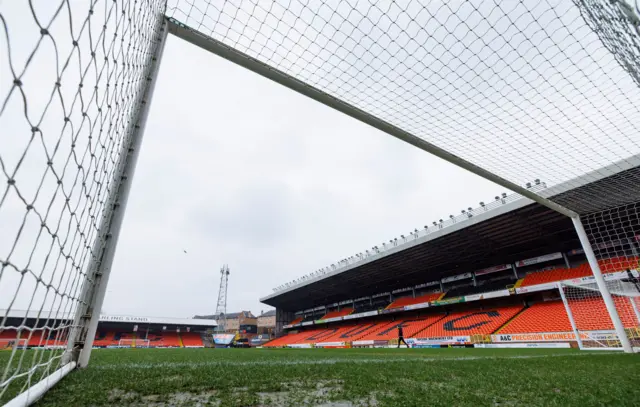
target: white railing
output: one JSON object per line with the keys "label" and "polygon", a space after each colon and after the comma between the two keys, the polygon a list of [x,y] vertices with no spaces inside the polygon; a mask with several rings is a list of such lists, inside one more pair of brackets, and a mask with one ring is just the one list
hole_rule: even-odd
{"label": "white railing", "polygon": [[[375,246],[370,249],[345,258],[328,266],[272,289],[274,293],[280,292],[320,278],[325,275],[344,268],[366,262],[370,257],[379,255],[391,250],[407,245],[420,238],[434,233],[460,223],[468,221],[475,216],[498,208],[508,203],[524,198],[520,195],[515,193],[508,195],[504,193],[500,196],[496,196],[494,200],[486,204],[481,202],[479,207],[462,210],[460,214],[456,216],[450,215],[448,219],[441,219],[431,225],[427,225],[419,229],[415,229],[407,235],[402,235],[398,238],[391,239],[387,242],[383,242],[380,246]],[[528,184],[527,188],[534,190],[537,192],[546,188],[546,184],[536,181],[535,185]]]}

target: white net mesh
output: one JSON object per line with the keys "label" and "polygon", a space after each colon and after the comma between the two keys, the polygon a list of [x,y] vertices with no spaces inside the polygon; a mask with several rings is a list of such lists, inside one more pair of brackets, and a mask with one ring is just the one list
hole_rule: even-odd
{"label": "white net mesh", "polygon": [[[167,13],[180,23],[341,100],[521,186],[538,178],[551,187],[563,184],[564,190],[597,180],[637,164],[640,147],[640,136],[636,130],[640,114],[640,89],[636,80],[640,54],[635,26],[613,1],[457,1],[358,2],[342,1],[248,1],[170,0]],[[639,179],[635,176],[616,181],[635,186]],[[582,194],[571,198],[579,203],[585,200]]]}
{"label": "white net mesh", "polygon": [[637,251],[640,232],[637,207],[640,197],[640,132],[636,131],[640,116],[640,8],[634,0],[546,0],[500,1],[494,0],[377,2],[277,0],[269,3],[256,0],[219,2],[210,0],[170,0],[167,10],[179,36],[259,72],[279,71],[292,88],[300,90],[300,83],[317,91],[313,97],[333,106],[336,99],[351,106],[354,117],[372,116],[392,127],[378,125],[397,136],[407,133],[455,156],[450,159],[461,166],[461,159],[521,187],[538,179],[548,188],[532,192],[580,215],[597,257],[612,267]]}
{"label": "white net mesh", "polygon": [[[579,284],[567,283],[561,283],[565,298],[565,306],[580,339],[582,348],[618,348],[622,346],[598,286],[595,282],[580,282]],[[605,275],[607,288],[611,294],[615,307],[624,327],[624,331],[632,346],[636,348],[640,346],[640,282],[637,271],[627,269],[626,271],[616,272],[610,272]],[[619,261],[610,264],[620,264]]]}
{"label": "white net mesh", "polygon": [[24,390],[60,366],[76,311],[82,303],[83,284],[90,293],[94,281],[86,266],[100,257],[99,226],[119,181],[117,171],[128,148],[132,116],[140,107],[140,91],[146,82],[149,62],[164,13],[165,1],[111,1],[73,2],[53,0],[36,2],[4,1],[0,5],[0,189],[0,340],[29,346],[28,352],[14,346],[5,346],[12,351],[0,352],[0,404]]}

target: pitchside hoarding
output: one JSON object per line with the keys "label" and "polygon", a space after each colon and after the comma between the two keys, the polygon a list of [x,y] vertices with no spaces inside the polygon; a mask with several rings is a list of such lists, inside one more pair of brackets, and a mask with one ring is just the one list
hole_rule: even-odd
{"label": "pitchside hoarding", "polygon": [[466,344],[471,342],[470,336],[448,336],[446,337],[424,338],[410,338],[406,339],[407,344],[414,348],[425,347],[430,347],[434,345],[447,345],[460,344],[458,345]]}
{"label": "pitchside hoarding", "polygon": [[[577,336],[572,332],[553,332],[549,333],[509,334],[501,334],[491,335],[492,342],[550,342],[571,341],[575,341]],[[595,340],[600,341],[617,340],[617,336],[614,331],[592,331],[590,332],[580,332],[580,336],[582,340]]]}

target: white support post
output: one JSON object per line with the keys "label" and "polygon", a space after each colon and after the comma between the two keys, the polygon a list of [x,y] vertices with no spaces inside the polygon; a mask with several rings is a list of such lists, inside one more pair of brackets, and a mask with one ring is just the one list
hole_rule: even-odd
{"label": "white support post", "polygon": [[629,300],[631,304],[633,310],[638,324],[639,327],[640,325],[640,313],[637,306],[636,302],[634,301],[634,297],[629,297]]}
{"label": "white support post", "polygon": [[16,397],[4,404],[4,407],[21,407],[28,406],[34,403],[38,400],[50,389],[75,368],[76,364],[75,362],[70,362],[61,367],[26,390],[22,392]]}
{"label": "white support post", "polygon": [[160,63],[168,34],[167,20],[163,19],[161,25],[158,42],[154,51],[149,58],[149,69],[141,84],[141,104],[138,110],[131,119],[131,124],[128,130],[129,135],[122,151],[121,161],[114,176],[114,185],[108,198],[107,205],[102,217],[94,254],[87,269],[88,278],[94,283],[85,282],[82,289],[81,302],[77,310],[74,321],[74,327],[69,338],[67,358],[77,359],[77,366],[82,369],[88,365],[110,274],[118,239],[123,221],[126,207],[140,150],[145,127],[156,82]]}
{"label": "white support post", "polygon": [[633,238],[628,238],[628,242],[630,246],[631,251],[634,256],[640,256],[640,255],[637,248]]}
{"label": "white support post", "polygon": [[624,327],[617,311],[615,304],[600,270],[597,259],[593,251],[587,234],[579,217],[572,217],[572,220],[585,254],[587,258],[600,293],[603,299],[620,341],[624,352],[629,353],[633,352],[630,342],[625,332]]}
{"label": "white support post", "polygon": [[571,265],[567,255],[563,250],[562,255],[563,259],[565,263],[565,265],[569,270],[571,267]]}
{"label": "white support post", "polygon": [[576,337],[576,340],[580,349],[583,349],[583,344],[572,313],[564,292],[562,285],[562,282],[558,282],[557,285],[562,300],[565,306],[566,311],[572,328]]}

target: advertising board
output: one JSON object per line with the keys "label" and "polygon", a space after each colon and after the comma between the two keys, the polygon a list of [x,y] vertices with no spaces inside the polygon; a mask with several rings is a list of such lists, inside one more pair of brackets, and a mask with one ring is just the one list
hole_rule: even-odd
{"label": "advertising board", "polygon": [[547,343],[504,343],[482,344],[475,344],[474,347],[477,348],[569,348],[571,347],[570,343],[566,342],[551,342]]}
{"label": "advertising board", "polygon": [[427,308],[431,305],[430,304],[429,302],[425,302],[423,303],[413,304],[405,306],[404,307],[403,309],[406,311],[420,309]]}
{"label": "advertising board", "polygon": [[503,297],[511,295],[510,291],[507,289],[503,289],[505,290],[500,290],[489,292],[478,294],[468,295],[464,297],[466,303],[467,302],[495,298]]}
{"label": "advertising board", "polygon": [[434,347],[431,345],[440,345],[463,344],[470,343],[470,336],[449,336],[445,337],[419,338],[410,338],[406,339],[407,344],[411,346],[416,348],[423,347]]}
{"label": "advertising board", "polygon": [[475,275],[478,276],[489,274],[511,269],[513,267],[509,264],[504,264],[506,265],[502,265],[490,267],[480,270],[474,272]]}
{"label": "advertising board", "polygon": [[439,306],[458,303],[462,303],[466,301],[464,297],[454,297],[447,299],[437,300],[430,302],[431,306]]}
{"label": "advertising board", "polygon": [[[492,342],[500,343],[501,342],[547,342],[570,341],[575,341],[577,336],[572,332],[552,332],[550,333],[499,334],[491,335]],[[614,331],[589,331],[580,333],[581,340],[595,340],[600,341],[613,340],[617,340],[617,336]]]}
{"label": "advertising board", "polygon": [[378,310],[373,310],[375,311],[371,311],[354,314],[351,314],[343,317],[344,320],[354,319],[361,318],[378,315]]}

